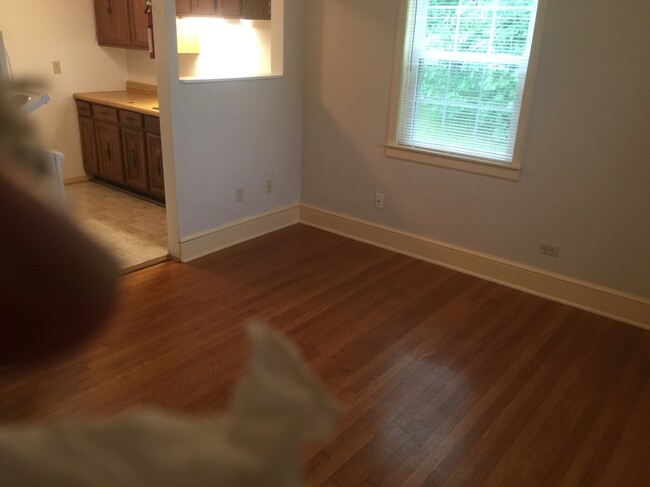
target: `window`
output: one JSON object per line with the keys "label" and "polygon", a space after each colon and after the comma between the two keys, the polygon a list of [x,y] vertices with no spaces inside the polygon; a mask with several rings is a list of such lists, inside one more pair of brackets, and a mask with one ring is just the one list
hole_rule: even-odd
{"label": "window", "polygon": [[427,154],[444,158],[454,158],[517,170],[516,145],[522,107],[539,0],[403,0],[407,2],[403,30],[404,47],[396,64],[400,71],[396,77],[398,92],[395,97],[387,154],[399,157],[410,151],[420,152],[415,161]]}

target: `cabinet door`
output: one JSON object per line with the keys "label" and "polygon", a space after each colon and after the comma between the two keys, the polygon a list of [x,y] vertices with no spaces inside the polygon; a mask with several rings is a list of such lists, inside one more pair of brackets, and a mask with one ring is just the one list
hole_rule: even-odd
{"label": "cabinet door", "polygon": [[266,20],[271,20],[271,0],[242,0],[242,13],[241,17],[245,19]]}
{"label": "cabinet door", "polygon": [[147,133],[146,135],[149,173],[149,189],[151,194],[164,198],[164,186],[163,163],[161,137],[159,136]]}
{"label": "cabinet door", "polygon": [[94,0],[96,23],[97,37],[99,45],[129,47],[131,44],[129,18],[129,10],[127,0]]}
{"label": "cabinet door", "polygon": [[129,186],[146,191],[148,190],[148,179],[145,146],[145,139],[144,132],[139,130],[124,127],[121,129],[125,175],[125,181]]}
{"label": "cabinet door", "polygon": [[99,170],[95,138],[94,122],[91,118],[85,117],[79,117],[79,122],[81,145],[84,170],[93,175],[99,175]]}
{"label": "cabinet door", "polygon": [[149,45],[148,39],[147,16],[145,13],[146,0],[131,0],[129,3],[130,15],[131,47],[137,48],[148,49]]}
{"label": "cabinet door", "polygon": [[192,14],[199,14],[214,15],[216,11],[216,0],[191,0]]}
{"label": "cabinet door", "polygon": [[232,17],[239,18],[242,12],[241,9],[241,0],[217,0],[217,15],[221,17]]}
{"label": "cabinet door", "polygon": [[192,9],[191,0],[176,0],[176,14],[177,16],[185,14],[190,14],[192,13]]}
{"label": "cabinet door", "polygon": [[97,150],[99,166],[99,175],[109,180],[120,183],[124,183],[124,172],[122,156],[122,149],[120,139],[120,131],[119,126],[106,122],[94,121],[97,145]]}

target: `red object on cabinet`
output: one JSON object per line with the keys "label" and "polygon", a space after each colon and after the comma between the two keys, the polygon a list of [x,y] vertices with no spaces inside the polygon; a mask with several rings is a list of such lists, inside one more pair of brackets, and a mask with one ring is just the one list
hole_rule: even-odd
{"label": "red object on cabinet", "polygon": [[149,47],[149,55],[151,59],[155,59],[155,46],[154,42],[153,21],[152,4],[151,0],[147,0],[145,9],[145,13],[147,16],[147,24]]}

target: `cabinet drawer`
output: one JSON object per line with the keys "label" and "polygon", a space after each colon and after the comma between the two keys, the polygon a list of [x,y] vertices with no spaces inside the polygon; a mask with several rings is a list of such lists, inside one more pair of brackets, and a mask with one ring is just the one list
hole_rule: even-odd
{"label": "cabinet drawer", "polygon": [[155,135],[160,135],[160,126],[159,117],[149,116],[145,116],[145,132]]}
{"label": "cabinet drawer", "polygon": [[75,100],[76,102],[77,109],[78,115],[82,116],[91,117],[92,113],[91,104],[88,102],[83,101],[79,100]]}
{"label": "cabinet drawer", "polygon": [[118,119],[118,111],[116,108],[108,107],[103,105],[93,104],[92,108],[95,120],[100,120],[117,123]]}
{"label": "cabinet drawer", "polygon": [[143,115],[138,113],[127,110],[123,110],[119,110],[119,115],[120,123],[123,125],[136,128],[143,128]]}

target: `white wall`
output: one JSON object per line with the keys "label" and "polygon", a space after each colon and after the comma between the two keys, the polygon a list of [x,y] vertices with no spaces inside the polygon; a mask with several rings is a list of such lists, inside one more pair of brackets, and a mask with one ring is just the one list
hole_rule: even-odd
{"label": "white wall", "polygon": [[[644,297],[650,297],[650,173],[649,102],[650,65],[647,61],[650,16],[648,0],[627,0],[625,7],[607,0],[573,1],[550,0],[520,180],[513,182],[386,158],[384,152],[397,8],[396,0],[309,0],[305,8],[302,202],[434,239]],[[560,245],[560,257],[554,258],[537,253],[540,241]],[[385,192],[385,209],[377,210],[374,206],[374,192]]]}
{"label": "white wall", "polygon": [[[0,26],[10,57],[15,77],[29,76],[45,80],[53,100],[30,115],[36,125],[43,144],[64,153],[65,157],[63,164],[64,178],[69,179],[84,176],[75,104],[71,93],[78,92],[123,89],[127,76],[127,61],[124,49],[99,47],[96,40],[93,4],[92,0],[60,0],[54,1],[32,0],[0,0]],[[55,60],[61,61],[62,75],[54,75],[51,63]]]}
{"label": "white wall", "polygon": [[[168,53],[160,49],[159,64],[159,92],[166,178],[175,178],[175,189],[171,198],[176,200],[174,207],[168,209],[169,221],[178,223],[178,238],[182,240],[193,235],[210,231],[221,225],[298,202],[300,191],[300,174],[302,11],[302,0],[285,1],[285,67],[283,77],[274,79],[227,80],[184,84],[178,80],[178,60],[176,54],[174,0],[155,0],[154,12],[166,11],[164,22],[155,18],[158,45],[165,43]],[[244,202],[235,202],[235,187],[244,187]],[[267,179],[273,179],[273,193],[267,194],[265,190]]]}

